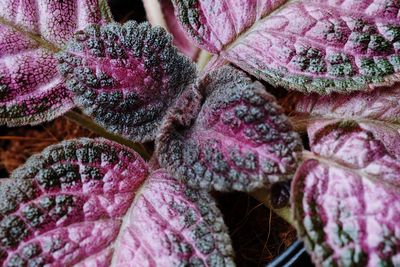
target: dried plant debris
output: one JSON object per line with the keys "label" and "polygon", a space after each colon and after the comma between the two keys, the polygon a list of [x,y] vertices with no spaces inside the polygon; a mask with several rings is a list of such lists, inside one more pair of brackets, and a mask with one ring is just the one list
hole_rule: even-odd
{"label": "dried plant debris", "polygon": [[[97,137],[92,132],[64,118],[59,118],[53,121],[43,124],[39,126],[19,128],[9,128],[3,127],[1,130],[2,134],[0,136],[0,164],[4,168],[3,173],[11,173],[16,168],[21,165],[32,155],[41,151],[48,146],[60,142],[60,141],[82,137]],[[6,177],[5,175],[1,177]]]}

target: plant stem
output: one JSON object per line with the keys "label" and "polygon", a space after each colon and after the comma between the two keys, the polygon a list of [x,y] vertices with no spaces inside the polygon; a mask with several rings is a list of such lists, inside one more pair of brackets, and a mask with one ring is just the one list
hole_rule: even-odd
{"label": "plant stem", "polygon": [[164,29],[168,29],[161,8],[160,4],[158,0],[143,0],[143,4],[146,11],[147,18],[149,22],[150,22],[152,26],[160,26],[164,28]]}
{"label": "plant stem", "polygon": [[293,117],[289,117],[295,131],[300,132],[306,132],[308,127],[313,121],[313,119],[309,117],[303,117],[291,116]]}
{"label": "plant stem", "polygon": [[199,55],[198,57],[197,64],[200,72],[201,71],[202,71],[210,60],[212,55],[205,50],[201,50]]}
{"label": "plant stem", "polygon": [[70,111],[65,114],[66,118],[97,134],[102,137],[116,142],[129,147],[134,150],[138,153],[146,160],[150,159],[151,155],[145,148],[143,145],[136,143],[115,134],[109,132],[97,124],[90,118],[75,111]]}
{"label": "plant stem", "polygon": [[294,227],[295,225],[291,213],[291,208],[288,206],[283,208],[277,209],[272,207],[272,205],[270,201],[270,191],[266,188],[262,188],[257,190],[250,193],[251,196],[263,204],[272,211]]}

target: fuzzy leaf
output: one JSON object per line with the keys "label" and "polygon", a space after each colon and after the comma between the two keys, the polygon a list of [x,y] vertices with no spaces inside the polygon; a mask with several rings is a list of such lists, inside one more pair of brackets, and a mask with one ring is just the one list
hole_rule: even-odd
{"label": "fuzzy leaf", "polygon": [[196,74],[195,66],[185,57],[178,53],[171,43],[171,37],[160,27],[151,28],[148,23],[137,24],[131,20],[122,26],[116,23],[100,26],[93,25],[76,34],[74,40],[69,43],[66,51],[59,54],[59,71],[67,78],[67,86],[74,94],[75,102],[82,108],[85,113],[111,132],[122,135],[134,141],[148,141],[153,139],[163,117],[167,110],[186,86],[194,81]]}
{"label": "fuzzy leaf", "polygon": [[290,123],[277,104],[274,97],[265,91],[261,83],[254,82],[242,72],[229,67],[225,67],[209,74],[198,85],[192,87],[184,93],[170,113],[166,117],[157,140],[157,151],[161,165],[190,186],[197,188],[215,189],[225,191],[235,190],[250,191],[260,187],[267,186],[278,181],[290,179],[296,168],[298,152],[302,150],[301,142],[297,133],[293,132]]}
{"label": "fuzzy leaf", "polygon": [[308,92],[327,93],[333,91],[343,92],[357,90],[366,90],[372,87],[392,84],[398,80],[400,65],[400,20],[399,14],[400,4],[397,0],[355,0],[341,1],[313,0],[294,1],[276,0],[270,1],[242,0],[216,1],[204,0],[173,0],[177,10],[177,14],[184,28],[201,47],[220,55],[229,61],[276,86]]}
{"label": "fuzzy leaf", "polygon": [[288,111],[293,121],[303,123],[307,128],[310,141],[312,144],[322,130],[329,128],[334,128],[338,125],[356,125],[361,128],[374,134],[375,138],[381,141],[385,146],[389,153],[396,157],[400,157],[400,148],[398,144],[400,141],[400,107],[398,103],[400,96],[400,86],[397,85],[390,88],[379,88],[370,93],[354,93],[347,95],[332,94],[328,96],[320,96],[316,94],[306,95],[295,93],[289,94],[281,105],[288,107]]}
{"label": "fuzzy leaf", "polygon": [[220,213],[211,197],[206,193],[188,189],[162,170],[156,171],[149,175],[147,164],[134,151],[103,139],[81,139],[66,142],[47,148],[44,152],[29,159],[25,165],[15,171],[9,180],[0,184],[0,263],[4,266],[35,266],[39,265],[64,266],[172,266],[209,264],[209,266],[232,266],[232,250],[229,237]]}
{"label": "fuzzy leaf", "polygon": [[356,127],[330,131],[320,136],[311,149],[315,154],[306,156],[306,159],[299,168],[292,182],[292,202],[294,213],[294,217],[298,225],[298,233],[305,242],[307,250],[312,254],[313,261],[319,266],[398,266],[400,262],[400,226],[399,222],[400,206],[399,198],[400,176],[400,161],[388,153],[384,145],[369,132]]}
{"label": "fuzzy leaf", "polygon": [[0,5],[0,125],[6,124],[11,126],[29,124],[37,124],[54,118],[69,110],[73,105],[70,95],[64,86],[63,78],[56,71],[57,62],[53,54],[68,41],[75,31],[93,23],[99,23],[102,19],[101,10],[108,8],[107,3],[101,0],[65,1],[31,1],[1,0]]}
{"label": "fuzzy leaf", "polygon": [[187,56],[195,60],[199,53],[199,49],[193,45],[186,35],[186,33],[179,22],[178,22],[177,18],[174,13],[174,8],[171,0],[161,0],[160,3],[169,32],[173,35],[174,39],[173,40],[174,45],[179,48],[179,50]]}

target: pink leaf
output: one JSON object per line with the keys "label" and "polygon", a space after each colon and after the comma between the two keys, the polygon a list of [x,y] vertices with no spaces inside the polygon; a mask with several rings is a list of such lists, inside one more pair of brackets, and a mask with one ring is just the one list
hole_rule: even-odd
{"label": "pink leaf", "polygon": [[298,232],[305,242],[307,250],[312,254],[313,261],[319,266],[395,266],[399,265],[400,226],[399,222],[400,206],[399,198],[400,174],[400,161],[388,153],[384,145],[370,133],[354,127],[345,129],[337,129],[319,136],[312,148],[314,154],[306,155],[306,159],[299,168],[292,182],[292,205],[294,212],[294,217],[298,225]]}
{"label": "pink leaf", "polygon": [[26,164],[15,171],[9,180],[0,184],[0,263],[4,266],[24,265],[31,266],[41,265],[62,266],[169,266],[205,264],[212,266],[233,265],[230,240],[220,213],[211,197],[206,193],[191,190],[179,183],[163,170],[156,171],[149,175],[147,164],[134,151],[104,139],[81,139],[61,143],[50,147],[40,154],[29,159]]}
{"label": "pink leaf", "polygon": [[194,81],[196,76],[195,66],[185,57],[177,52],[176,48],[171,45],[171,37],[162,28],[156,27],[152,29],[148,23],[137,24],[131,20],[122,26],[114,23],[103,26],[91,26],[76,34],[74,40],[69,43],[66,51],[59,54],[59,71],[67,78],[67,86],[74,94],[75,101],[83,110],[88,115],[111,132],[122,135],[134,141],[147,141],[153,139],[163,117],[180,93],[184,90],[186,86]]}
{"label": "pink leaf", "polygon": [[168,28],[168,31],[173,35],[174,39],[173,41],[174,45],[178,47],[180,51],[181,51],[186,55],[194,60],[196,59],[199,53],[199,49],[192,44],[191,40],[187,37],[185,32],[182,27],[179,23],[174,13],[174,8],[172,4],[171,0],[163,0],[160,2]]}
{"label": "pink leaf", "polygon": [[70,95],[65,88],[62,77],[57,73],[56,66],[57,62],[53,54],[61,48],[77,29],[80,29],[91,23],[99,23],[102,19],[101,9],[107,10],[107,4],[101,0],[67,1],[28,1],[2,0],[0,4],[0,124],[14,125],[35,124],[50,120],[69,110],[73,105]]}
{"label": "pink leaf", "polygon": [[224,47],[235,41],[238,37],[250,27],[261,19],[287,1],[285,0],[260,1],[254,0],[239,0],[221,1],[199,0],[192,1],[184,0],[172,0],[175,6],[177,15],[184,28],[201,48],[205,49],[213,53],[217,53],[223,51]]}
{"label": "pink leaf", "polygon": [[226,59],[252,74],[269,82],[274,85],[306,92],[327,93],[333,91],[341,92],[363,90],[383,85],[390,85],[397,81],[400,68],[400,20],[398,16],[400,5],[397,0],[368,0],[331,1],[324,0],[310,1],[292,1],[276,0],[272,1],[240,0],[219,1],[201,0],[190,1],[184,0],[173,0],[177,10],[177,14],[183,26],[199,46]]}
{"label": "pink leaf", "polygon": [[173,36],[173,43],[178,49],[182,53],[194,61],[196,61],[200,51],[191,41],[186,35],[186,33],[183,29],[174,13],[174,7],[171,0],[143,0],[142,2],[145,10],[147,19],[149,23],[153,26],[158,26],[162,27]]}
{"label": "pink leaf", "polygon": [[400,141],[400,126],[399,122],[400,108],[398,101],[400,97],[400,86],[394,86],[390,88],[379,88],[370,93],[354,93],[347,95],[332,94],[328,96],[320,96],[316,94],[306,95],[297,93],[289,94],[283,102],[283,106],[289,107],[289,113],[293,121],[304,122],[307,127],[310,142],[314,144],[316,137],[320,132],[327,128],[331,129],[337,127],[337,125],[356,125],[361,128],[372,133],[375,137],[383,143],[390,154],[396,157],[400,157],[400,148],[398,144]]}
{"label": "pink leaf", "polygon": [[290,123],[277,104],[275,98],[267,92],[261,83],[253,81],[242,72],[230,67],[226,67],[211,73],[201,80],[198,85],[194,85],[186,91],[177,102],[177,104],[166,117],[157,139],[157,151],[161,165],[189,185],[198,188],[214,189],[225,191],[237,190],[244,191],[251,191],[257,188],[270,185],[276,182],[290,179],[297,166],[297,156],[302,149],[300,137],[293,131]]}

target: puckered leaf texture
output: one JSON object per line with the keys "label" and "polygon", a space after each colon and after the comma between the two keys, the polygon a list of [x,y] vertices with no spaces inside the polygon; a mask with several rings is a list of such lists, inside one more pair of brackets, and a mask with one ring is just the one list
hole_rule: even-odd
{"label": "puckered leaf texture", "polygon": [[67,86],[74,94],[75,101],[83,110],[87,114],[109,131],[126,137],[134,141],[142,142],[153,140],[161,121],[167,110],[183,90],[194,81],[196,74],[195,66],[185,57],[177,52],[176,48],[171,45],[171,37],[160,27],[151,28],[148,23],[137,24],[136,22],[131,21],[122,25],[115,23],[102,26],[93,25],[76,34],[74,40],[69,43],[65,51],[58,55],[59,63],[59,71],[67,78]]}
{"label": "puckered leaf texture", "polygon": [[157,170],[150,174],[146,163],[134,151],[104,139],[80,139],[64,142],[50,147],[38,155],[31,157],[26,164],[15,171],[8,180],[0,183],[0,262],[2,266],[131,266],[233,266],[232,249],[227,231],[220,213],[211,197],[206,193],[189,189],[179,183],[163,170]]}
{"label": "puckered leaf texture", "polygon": [[173,36],[173,42],[176,47],[183,53],[190,58],[194,60],[196,59],[200,51],[191,41],[187,35],[186,31],[182,27],[177,18],[174,12],[174,7],[171,0],[160,0],[160,4],[164,17],[168,30]]}
{"label": "puckered leaf texture", "polygon": [[302,148],[301,141],[298,134],[294,132],[288,119],[277,104],[275,98],[267,92],[261,83],[252,81],[246,74],[231,67],[224,67],[209,74],[196,85],[187,90],[177,102],[176,106],[167,115],[163,123],[156,141],[157,147],[156,151],[161,165],[169,170],[176,176],[192,187],[228,191],[232,190],[251,191],[260,187],[267,187],[276,182],[290,179],[297,167],[298,155]]}
{"label": "puckered leaf texture", "polygon": [[307,248],[317,266],[400,266],[400,226],[399,222],[400,206],[399,197],[400,179],[400,161],[389,153],[384,146],[373,134],[358,127],[337,128],[320,134],[312,145],[312,150],[315,154],[306,155],[305,160],[299,168],[293,180],[292,187],[292,206],[298,227],[298,232],[305,242]]}
{"label": "puckered leaf texture", "polygon": [[31,1],[1,0],[0,5],[0,124],[15,125],[36,124],[53,119],[73,107],[73,103],[70,95],[64,85],[63,79],[58,73],[56,68],[57,62],[53,54],[68,41],[75,31],[93,23],[99,23],[102,19],[102,10],[108,8],[107,3],[101,0],[86,0],[78,1],[74,0],[62,1],[42,0]]}
{"label": "puckered leaf texture", "polygon": [[292,120],[307,127],[310,142],[313,143],[321,131],[330,128],[335,128],[339,125],[356,125],[361,128],[374,134],[375,138],[381,141],[385,146],[389,153],[396,157],[400,157],[400,149],[399,145],[400,139],[400,106],[398,102],[400,98],[400,86],[396,85],[390,88],[379,88],[370,93],[359,92],[346,95],[340,95],[335,93],[328,96],[321,96],[317,94],[306,95],[298,93],[291,93],[283,100],[282,105],[286,107],[289,114]]}
{"label": "puckered leaf texture", "polygon": [[226,59],[257,76],[275,85],[306,92],[327,93],[333,91],[343,92],[357,90],[366,90],[376,86],[393,84],[398,79],[400,67],[400,19],[399,15],[400,3],[395,0],[350,0],[346,1],[324,0],[311,0],[295,1],[275,0],[271,1],[241,0],[216,1],[204,0],[173,0],[177,14],[183,26],[199,46]]}

